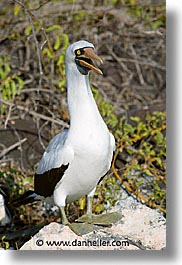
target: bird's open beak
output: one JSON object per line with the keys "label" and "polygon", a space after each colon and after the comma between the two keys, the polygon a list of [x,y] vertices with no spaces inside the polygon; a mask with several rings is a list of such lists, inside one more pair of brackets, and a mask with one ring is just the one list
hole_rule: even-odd
{"label": "bird's open beak", "polygon": [[96,72],[97,73],[102,75],[103,74],[101,70],[94,64],[93,60],[100,62],[102,65],[103,61],[99,56],[95,54],[93,49],[91,48],[84,48],[84,54],[81,55],[79,61],[81,65],[90,69]]}

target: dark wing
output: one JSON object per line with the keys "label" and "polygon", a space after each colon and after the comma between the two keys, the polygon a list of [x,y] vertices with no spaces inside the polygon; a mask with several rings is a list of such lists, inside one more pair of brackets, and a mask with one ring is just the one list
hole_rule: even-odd
{"label": "dark wing", "polygon": [[61,179],[63,176],[66,169],[68,168],[69,164],[65,165],[62,165],[62,166],[58,168],[54,168],[41,174],[35,174],[34,183],[34,189],[36,193],[40,195],[45,197],[49,197],[52,196],[56,185]]}
{"label": "dark wing", "polygon": [[54,190],[57,183],[60,181],[69,165],[72,161],[74,157],[74,151],[72,147],[66,143],[67,138],[68,134],[68,130],[64,130],[64,131],[57,135],[51,140],[42,157],[40,161],[37,169],[35,174],[34,183],[34,189],[36,193],[42,196],[47,197],[53,195]]}

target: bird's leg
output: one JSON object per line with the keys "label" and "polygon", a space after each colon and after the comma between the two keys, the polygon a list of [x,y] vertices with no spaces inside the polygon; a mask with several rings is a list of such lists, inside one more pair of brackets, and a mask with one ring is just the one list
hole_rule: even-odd
{"label": "bird's leg", "polygon": [[86,214],[88,221],[88,223],[92,223],[92,215],[93,217],[92,212],[92,202],[93,198],[96,188],[96,186],[87,196],[87,207]]}
{"label": "bird's leg", "polygon": [[87,207],[86,214],[77,219],[78,222],[82,222],[93,223],[92,216],[93,218],[92,209],[92,202],[93,198],[96,188],[94,188],[87,196]]}
{"label": "bird's leg", "polygon": [[86,215],[91,217],[92,213],[92,202],[93,196],[87,196],[87,206]]}
{"label": "bird's leg", "polygon": [[92,201],[95,191],[96,188],[94,188],[87,196],[87,208],[86,215],[84,215],[77,219],[77,222],[80,222],[85,223],[98,225],[105,226],[111,226],[111,224],[116,222],[120,220],[122,217],[123,216],[119,213],[114,212],[110,213],[96,215],[92,214]]}
{"label": "bird's leg", "polygon": [[64,206],[61,206],[59,207],[62,221],[63,226],[64,225],[68,225],[69,223],[69,222],[66,215],[65,211]]}
{"label": "bird's leg", "polygon": [[92,204],[93,196],[87,195],[87,208],[85,216],[84,214],[84,219],[85,221],[83,222],[92,223],[93,223],[92,218],[93,214],[92,216]]}
{"label": "bird's leg", "polygon": [[64,207],[62,205],[60,208],[60,212],[63,226],[64,225],[67,225],[74,233],[80,236],[84,234],[91,233],[89,232],[93,231],[92,226],[91,226],[88,224],[84,225],[86,224],[80,223],[70,223],[67,218]]}

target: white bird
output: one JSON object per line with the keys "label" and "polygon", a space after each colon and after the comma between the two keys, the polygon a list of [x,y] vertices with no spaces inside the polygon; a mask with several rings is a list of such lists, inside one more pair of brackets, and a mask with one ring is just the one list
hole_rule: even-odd
{"label": "white bird", "polygon": [[4,197],[0,192],[0,225],[5,226],[5,225],[10,223],[11,221],[9,214],[9,212],[7,210],[5,203]]}
{"label": "white bird", "polygon": [[42,157],[37,168],[34,181],[34,193],[29,193],[27,200],[37,196],[36,194],[46,197],[52,197],[55,203],[60,209],[63,224],[68,224],[68,220],[66,216],[64,208],[66,203],[70,203],[87,194],[87,215],[92,215],[92,200],[97,184],[102,177],[107,173],[110,168],[114,149],[115,151],[115,141],[114,137],[109,131],[103,119],[100,114],[92,93],[89,82],[90,69],[101,75],[102,71],[93,63],[96,61],[103,63],[101,58],[94,53],[94,45],[84,40],[82,40],[72,44],[67,48],[65,60],[66,68],[67,92],[67,96],[70,121],[70,125],[69,129],[63,131],[57,135],[51,140]]}

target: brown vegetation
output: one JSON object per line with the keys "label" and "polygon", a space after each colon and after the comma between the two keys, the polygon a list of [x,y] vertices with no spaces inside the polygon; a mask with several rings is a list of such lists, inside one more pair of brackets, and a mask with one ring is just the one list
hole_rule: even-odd
{"label": "brown vegetation", "polygon": [[[10,2],[2,0],[0,4],[0,123],[0,188],[7,194],[7,198],[17,195],[33,186],[33,177],[35,168],[49,140],[58,132],[68,127],[69,121],[66,98],[66,88],[64,66],[64,54],[68,44],[80,39],[85,39],[95,44],[97,52],[104,62],[102,66],[103,76],[91,74],[91,82],[95,98],[102,114],[117,140],[117,147],[113,169],[112,178],[106,179],[98,189],[95,200],[96,204],[94,211],[100,213],[103,209],[100,205],[108,199],[114,205],[113,189],[120,189],[120,185],[150,206],[159,208],[165,212],[165,176],[166,172],[165,159],[165,20],[165,1],[145,0],[147,1],[132,0],[72,1],[68,0],[58,1],[23,1],[14,0]],[[45,213],[43,221],[41,211],[37,214],[37,204],[33,206],[28,206],[12,210],[13,222],[10,231],[17,227],[48,222],[57,218]],[[83,200],[70,207],[70,218],[74,219],[77,214],[78,206],[84,211],[84,202]],[[16,241],[19,236],[14,236],[9,232],[6,239]],[[109,197],[104,198],[104,192],[108,193],[109,189]],[[139,119],[132,119],[132,115]],[[28,235],[36,231],[31,231]]]}

